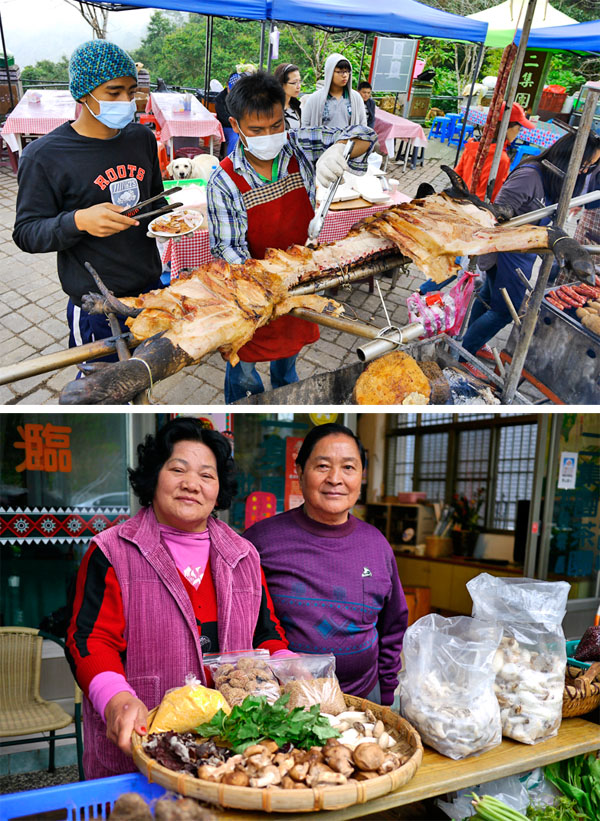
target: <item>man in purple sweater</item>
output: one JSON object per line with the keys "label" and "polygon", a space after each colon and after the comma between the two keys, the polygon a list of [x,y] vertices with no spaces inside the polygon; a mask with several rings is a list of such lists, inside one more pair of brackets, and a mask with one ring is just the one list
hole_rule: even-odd
{"label": "man in purple sweater", "polygon": [[344,692],[391,705],[401,663],[400,657],[408,612],[392,549],[380,531],[349,514],[359,495],[365,456],[361,443],[350,429],[335,423],[314,427],[306,437],[297,457],[296,465],[305,502],[303,506],[258,522],[244,534],[257,548],[276,612],[285,630],[290,649],[302,653],[333,653],[336,658],[336,673]]}

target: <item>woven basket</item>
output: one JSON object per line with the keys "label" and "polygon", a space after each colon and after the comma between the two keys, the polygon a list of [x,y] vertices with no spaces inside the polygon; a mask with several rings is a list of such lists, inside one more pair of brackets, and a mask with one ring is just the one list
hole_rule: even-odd
{"label": "woven basket", "polygon": [[[365,781],[324,788],[288,790],[270,787],[264,789],[235,786],[205,781],[186,774],[176,773],[166,768],[147,755],[142,747],[142,738],[134,732],[132,737],[133,759],[139,769],[148,779],[182,795],[233,808],[270,812],[296,812],[340,809],[359,803],[364,803],[393,791],[406,783],[414,776],[422,760],[423,749],[419,735],[407,721],[387,708],[357,697],[345,695],[347,708],[363,711],[368,708],[383,721],[386,729],[398,743],[390,750],[412,755],[404,765],[390,773]],[[153,719],[154,710],[148,717],[149,725]]]}
{"label": "woven basket", "polygon": [[565,688],[563,694],[562,716],[566,718],[584,715],[600,706],[600,670],[593,665],[586,670],[572,665],[567,665],[565,675]]}

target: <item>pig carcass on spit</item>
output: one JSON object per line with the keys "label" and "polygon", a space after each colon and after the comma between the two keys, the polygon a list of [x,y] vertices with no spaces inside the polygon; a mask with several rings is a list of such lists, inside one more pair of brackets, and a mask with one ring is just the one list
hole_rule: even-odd
{"label": "pig carcass on spit", "polygon": [[[402,254],[438,283],[457,271],[455,259],[460,254],[474,255],[498,251],[529,250],[548,247],[547,228],[527,226],[508,228],[496,226],[492,213],[443,193],[391,207],[356,224],[344,239],[312,249],[294,245],[286,251],[268,249],[264,260],[249,260],[240,266],[217,261],[201,266],[164,289],[121,300],[130,310],[131,316],[127,323],[136,339],[144,340],[131,360],[103,366],[83,379],[68,383],[59,400],[64,404],[117,404],[129,401],[139,392],[150,386],[150,371],[155,382],[219,349],[233,365],[238,361],[237,352],[252,336],[257,328],[297,307],[340,315],[344,308],[334,301],[315,296],[293,296],[293,286],[384,257]],[[99,300],[90,295],[86,309]]]}

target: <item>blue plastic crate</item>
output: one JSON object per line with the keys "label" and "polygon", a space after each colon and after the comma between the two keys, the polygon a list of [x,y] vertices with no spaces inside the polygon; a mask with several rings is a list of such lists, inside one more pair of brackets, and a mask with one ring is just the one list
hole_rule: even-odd
{"label": "blue plastic crate", "polygon": [[107,819],[110,810],[119,796],[127,792],[136,792],[148,801],[163,797],[168,790],[157,784],[150,783],[140,772],[118,776],[68,784],[0,796],[0,821],[8,821],[54,811],[67,810],[67,821],[89,821],[89,819]]}
{"label": "blue plastic crate", "polygon": [[579,640],[566,641],[567,663],[570,665],[585,669],[589,668],[591,663],[580,661],[573,657],[579,643]]}

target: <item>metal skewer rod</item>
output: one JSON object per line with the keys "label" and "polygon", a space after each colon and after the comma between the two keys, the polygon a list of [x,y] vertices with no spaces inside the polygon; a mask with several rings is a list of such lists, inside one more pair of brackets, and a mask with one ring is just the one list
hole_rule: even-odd
{"label": "metal skewer rod", "polygon": [[[89,360],[99,358],[116,352],[116,338],[107,338],[62,351],[26,360],[22,362],[9,365],[0,368],[0,385],[9,383],[33,376],[45,373]],[[129,332],[118,336],[131,348],[136,347],[138,343]]]}
{"label": "metal skewer rod", "polygon": [[326,289],[336,287],[354,281],[362,279],[389,271],[407,262],[406,257],[398,255],[385,258],[347,272],[342,272],[335,274],[294,287],[289,290],[289,296],[313,294]]}
{"label": "metal skewer rod", "polygon": [[[513,218],[501,224],[501,227],[516,227],[534,222],[553,213],[557,209],[559,204],[555,203],[545,207]],[[567,207],[570,208],[585,204],[600,199],[600,190],[596,190],[571,199]]]}

